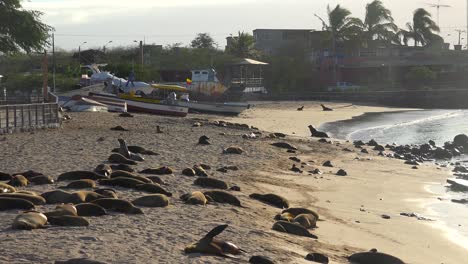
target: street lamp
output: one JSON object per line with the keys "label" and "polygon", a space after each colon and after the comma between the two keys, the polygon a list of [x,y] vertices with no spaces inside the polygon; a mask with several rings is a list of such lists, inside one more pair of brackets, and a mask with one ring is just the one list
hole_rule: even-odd
{"label": "street lamp", "polygon": [[82,45],[87,44],[86,40],[85,42],[84,42],[79,45],[78,54],[79,52],[78,59],[79,57],[79,62],[81,65],[81,46],[84,46]]}
{"label": "street lamp", "polygon": [[105,54],[106,50],[106,46],[114,42],[112,41],[108,41],[103,47],[103,51]]}

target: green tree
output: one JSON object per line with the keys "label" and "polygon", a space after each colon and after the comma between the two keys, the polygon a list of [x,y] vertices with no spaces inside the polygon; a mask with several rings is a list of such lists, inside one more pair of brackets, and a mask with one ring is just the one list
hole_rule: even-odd
{"label": "green tree", "polygon": [[362,21],[357,18],[351,17],[351,12],[347,9],[338,5],[332,10],[329,5],[327,8],[328,18],[328,23],[325,23],[322,19],[324,29],[331,32],[336,41],[341,42],[352,40],[359,38],[362,33]]}
{"label": "green tree", "polygon": [[407,30],[402,29],[399,33],[403,41],[404,45],[408,45],[408,42],[411,38],[414,42],[415,47],[420,44],[424,46],[431,43],[434,40],[441,40],[434,32],[440,32],[439,26],[433,21],[430,13],[423,8],[419,8],[414,12],[413,17],[413,23],[407,23]]}
{"label": "green tree", "polygon": [[376,0],[366,5],[366,13],[363,25],[363,30],[364,40],[369,47],[374,40],[382,40],[390,42],[394,41],[398,27],[394,24],[394,20],[390,10],[386,8],[380,0]]}
{"label": "green tree", "polygon": [[434,72],[429,68],[425,66],[415,66],[417,67],[412,67],[406,75],[406,79],[409,85],[410,83],[411,87],[412,88],[421,88],[428,84],[436,79],[437,76],[435,72]]}
{"label": "green tree", "polygon": [[7,53],[19,52],[21,49],[29,53],[34,50],[39,50],[48,44],[48,33],[53,29],[39,20],[42,14],[42,13],[38,11],[24,10],[20,0],[8,0],[6,1],[0,1],[0,52]]}
{"label": "green tree", "polygon": [[232,42],[228,45],[227,50],[228,53],[237,57],[242,58],[256,57],[258,56],[258,52],[256,51],[254,47],[255,43],[255,40],[253,36],[247,33],[242,32],[238,31],[238,36],[236,36],[232,38]]}
{"label": "green tree", "polygon": [[207,33],[198,33],[196,37],[191,43],[191,47],[197,49],[214,49],[216,45],[217,45],[212,37]]}

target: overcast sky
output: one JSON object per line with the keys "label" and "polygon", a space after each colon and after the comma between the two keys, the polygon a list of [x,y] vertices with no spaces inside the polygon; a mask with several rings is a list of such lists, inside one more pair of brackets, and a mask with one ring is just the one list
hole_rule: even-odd
{"label": "overcast sky", "polygon": [[[56,46],[67,49],[77,49],[81,42],[88,42],[82,48],[101,47],[109,41],[114,41],[107,47],[135,45],[134,40],[144,40],[148,45],[153,43],[165,45],[180,42],[187,46],[198,32],[208,32],[213,36],[221,49],[226,43],[225,38],[240,31],[252,32],[255,28],[308,29],[321,29],[321,23],[314,17],[314,13],[326,18],[326,8],[328,4],[332,6],[339,4],[351,10],[354,16],[362,18],[364,15],[365,5],[372,0],[209,0],[50,0],[33,0],[23,2],[24,8],[38,10],[44,12],[43,21],[55,28],[56,32]],[[467,21],[466,0],[440,0],[441,4],[451,5],[451,8],[441,8],[440,15],[440,24],[443,31],[441,35],[450,42],[458,42],[458,34],[454,30],[466,28]],[[427,4],[439,0],[383,0],[384,4],[392,11],[397,24],[402,27],[411,19],[412,13],[416,8],[423,7],[432,12],[436,21],[436,9]]]}

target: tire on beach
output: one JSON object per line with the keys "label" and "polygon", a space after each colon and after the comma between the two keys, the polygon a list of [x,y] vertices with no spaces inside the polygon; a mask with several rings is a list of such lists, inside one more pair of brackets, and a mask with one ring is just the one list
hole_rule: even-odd
{"label": "tire on beach", "polygon": [[289,208],[289,201],[285,198],[281,196],[274,194],[262,194],[254,193],[248,196],[251,198],[262,202],[276,207],[281,209],[288,208]]}

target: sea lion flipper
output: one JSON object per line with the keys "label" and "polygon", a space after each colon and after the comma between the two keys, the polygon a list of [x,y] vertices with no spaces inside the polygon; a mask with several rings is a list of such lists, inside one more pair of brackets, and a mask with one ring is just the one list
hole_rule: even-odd
{"label": "sea lion flipper", "polygon": [[226,225],[221,225],[214,228],[209,232],[205,235],[204,239],[209,238],[207,239],[211,239],[220,234],[228,227],[227,223]]}

